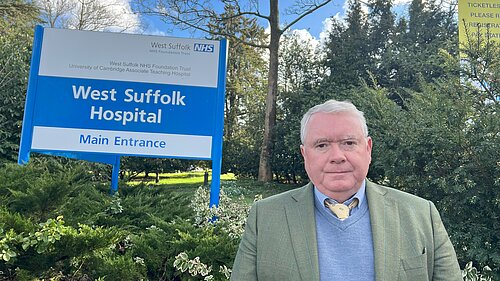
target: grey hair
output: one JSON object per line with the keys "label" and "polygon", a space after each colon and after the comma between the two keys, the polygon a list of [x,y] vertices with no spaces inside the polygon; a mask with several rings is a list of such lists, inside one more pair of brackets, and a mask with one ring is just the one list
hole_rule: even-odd
{"label": "grey hair", "polygon": [[307,131],[307,128],[309,121],[313,114],[320,113],[329,113],[333,114],[338,113],[352,113],[355,117],[359,119],[364,136],[367,137],[368,135],[368,129],[366,124],[366,120],[363,112],[358,110],[350,101],[339,101],[331,99],[321,104],[315,106],[309,109],[303,116],[301,120],[301,124],[300,133],[301,143],[304,144],[305,139]]}

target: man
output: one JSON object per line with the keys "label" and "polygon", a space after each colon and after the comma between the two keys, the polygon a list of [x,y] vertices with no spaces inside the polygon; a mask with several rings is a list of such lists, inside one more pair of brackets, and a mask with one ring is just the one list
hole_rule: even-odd
{"label": "man", "polygon": [[[366,178],[371,160],[372,140],[369,136],[364,116],[352,103],[330,100],[310,109],[303,117],[301,123],[301,151],[305,164],[305,168],[311,182],[306,186],[258,201],[252,206],[234,264],[231,280],[242,281],[250,280],[281,281],[302,280],[306,281],[329,280],[353,281],[374,280],[406,280],[410,281],[429,280],[443,280],[458,281],[462,279],[455,252],[437,210],[432,202],[406,193],[370,182]],[[333,214],[339,209],[345,210],[343,214]]]}

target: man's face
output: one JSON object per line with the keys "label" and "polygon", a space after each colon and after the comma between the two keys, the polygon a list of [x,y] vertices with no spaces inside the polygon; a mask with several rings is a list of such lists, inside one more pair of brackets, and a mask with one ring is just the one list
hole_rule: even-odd
{"label": "man's face", "polygon": [[372,141],[370,137],[364,136],[360,121],[352,113],[343,112],[339,113],[317,113],[312,115],[308,123],[304,143],[301,147],[301,152],[304,159],[306,171],[310,179],[321,192],[329,197],[341,202],[346,200],[358,191],[367,174],[371,158]]}

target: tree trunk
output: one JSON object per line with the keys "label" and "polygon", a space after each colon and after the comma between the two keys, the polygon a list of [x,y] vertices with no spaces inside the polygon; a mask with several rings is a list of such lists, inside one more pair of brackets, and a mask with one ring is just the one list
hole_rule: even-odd
{"label": "tree trunk", "polygon": [[279,21],[278,0],[270,0],[270,16],[269,20],[270,24],[270,42],[269,49],[270,53],[269,60],[268,91],[266,98],[266,104],[263,142],[261,148],[259,166],[258,181],[267,182],[272,181],[273,173],[272,175],[271,161],[273,142],[273,135],[276,122],[276,103],[278,91],[278,62],[279,42],[281,34],[279,27]]}

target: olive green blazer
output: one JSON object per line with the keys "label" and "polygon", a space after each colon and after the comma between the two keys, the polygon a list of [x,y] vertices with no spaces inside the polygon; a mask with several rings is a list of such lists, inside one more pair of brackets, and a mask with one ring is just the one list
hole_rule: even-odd
{"label": "olive green blazer", "polygon": [[[439,280],[462,281],[461,273],[454,250],[437,210],[432,202],[397,190],[372,183],[367,180],[366,193],[369,207],[374,248],[376,281],[386,281],[405,280],[411,281],[430,280]],[[312,281],[319,281],[319,272],[315,220],[313,184],[273,196],[257,202],[251,208],[244,233],[234,262],[231,280],[240,281],[260,280],[265,281],[291,281],[295,280]]]}

